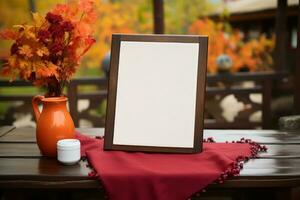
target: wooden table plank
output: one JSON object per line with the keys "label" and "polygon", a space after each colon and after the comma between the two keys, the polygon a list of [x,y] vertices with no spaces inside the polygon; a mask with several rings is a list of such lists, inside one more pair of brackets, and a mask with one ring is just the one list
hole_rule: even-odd
{"label": "wooden table plank", "polygon": [[[262,144],[300,144],[300,134],[294,133],[274,131],[275,130],[204,130],[204,136],[205,138],[209,137],[213,137],[217,142],[222,142],[235,140],[236,141],[241,139],[242,137],[250,139]],[[32,128],[23,128],[21,129],[16,129],[10,132],[4,136],[0,138],[0,143],[6,142],[11,142],[15,143],[20,142],[20,143],[29,142],[36,142],[35,134],[35,130]],[[78,131],[91,136],[104,136],[104,128],[89,128],[85,129],[83,128],[79,128]]]}
{"label": "wooden table plank", "polygon": [[[76,179],[88,179],[87,175],[90,170],[86,165],[86,161],[81,161],[78,165],[67,166],[60,163],[55,159],[50,159],[42,157],[43,158],[0,158],[0,180],[4,177],[9,178],[15,176],[21,176],[24,178],[29,178],[39,179],[43,180],[46,177],[51,176],[50,179],[53,180],[61,180],[59,179],[67,180],[73,177]],[[296,176],[300,179],[300,159],[254,159],[250,160],[244,164],[244,168],[241,172],[241,176],[253,177],[262,176],[278,177],[279,176]],[[257,175],[256,170],[258,171],[261,170],[261,174]]]}
{"label": "wooden table plank", "polygon": [[0,143],[0,158],[38,158],[42,157],[42,156],[38,147],[36,143]]}
{"label": "wooden table plank", "polygon": [[266,145],[268,149],[267,152],[262,152],[257,155],[261,158],[285,158],[285,159],[289,158],[293,159],[294,158],[300,158],[300,149],[299,145],[295,144],[286,145],[280,144],[281,145],[275,144],[270,144]]}
{"label": "wooden table plank", "polygon": [[0,169],[1,175],[0,173],[1,180],[6,179],[22,179],[45,180],[85,180],[89,179],[87,175],[91,170],[86,166],[86,162],[82,161],[75,165],[68,166],[60,163],[55,159],[52,159],[43,157],[38,159],[34,158],[0,158]]}
{"label": "wooden table plank", "polygon": [[[264,141],[268,144],[271,137],[271,142],[274,142],[274,137],[281,138],[277,140],[280,145],[268,145],[268,152],[259,155],[263,158],[276,158],[274,157],[283,158],[299,158],[300,154],[296,144],[294,144],[290,141],[284,140],[284,137],[289,134],[275,131],[257,131],[249,130],[250,131],[241,130],[241,133],[239,134],[238,130],[205,130],[205,136],[210,137],[214,137],[217,142],[223,142],[227,140],[237,140],[244,136],[244,137],[254,139],[252,140],[258,139],[258,141]],[[0,138],[0,157],[40,157],[41,155],[35,143],[35,134],[33,128],[23,128],[21,129],[16,129],[12,131],[4,136]],[[91,136],[103,135],[104,129],[79,129],[79,131],[84,132]],[[298,135],[292,134],[289,138],[297,141]],[[288,142],[293,144],[291,145],[282,145]],[[10,147],[13,145],[13,148]],[[255,133],[259,132],[259,134]]]}
{"label": "wooden table plank", "polygon": [[[87,175],[90,169],[85,166],[86,162],[81,162],[77,165],[67,166],[62,165],[53,159],[45,159],[47,158],[35,159],[29,158],[25,159],[17,158],[13,159],[9,158],[0,158],[0,187],[12,187],[8,184],[19,184],[19,187],[39,187],[41,186],[55,187],[55,182],[59,183],[63,182],[65,187],[71,187],[69,188],[77,187],[81,184],[89,184],[89,187],[99,187],[99,183],[98,180],[91,180]],[[300,163],[300,159],[293,160],[283,159],[279,163],[277,159],[254,159],[256,160],[251,160],[245,164],[245,168],[241,172],[241,176],[225,181],[232,187],[241,187],[241,182],[249,186],[249,183],[254,185],[253,181],[257,181],[255,185],[257,187],[270,187],[270,185],[275,185],[279,186],[281,180],[286,181],[286,187],[289,184],[300,184],[300,171],[299,167]],[[30,185],[21,185],[26,183]]]}
{"label": "wooden table plank", "polygon": [[[36,143],[0,143],[0,158],[38,158],[42,156],[40,152]],[[269,144],[271,145],[267,145],[269,151],[260,153],[259,156],[261,158],[300,158],[299,147],[299,145],[294,145],[296,144],[290,145],[277,145]]]}
{"label": "wooden table plank", "polygon": [[0,129],[0,137],[4,136],[5,135],[11,131],[12,130],[16,128],[13,126],[1,126]]}
{"label": "wooden table plank", "polygon": [[[31,127],[25,127],[21,128],[18,128],[11,131],[2,137],[0,137],[0,143],[35,143],[36,141],[35,129]],[[90,136],[103,136],[104,134],[104,129],[102,128],[77,128],[76,130]]]}

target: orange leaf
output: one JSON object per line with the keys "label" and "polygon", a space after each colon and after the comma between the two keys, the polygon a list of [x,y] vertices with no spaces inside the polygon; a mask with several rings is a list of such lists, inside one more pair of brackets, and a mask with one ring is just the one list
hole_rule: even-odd
{"label": "orange leaf", "polygon": [[19,47],[19,53],[23,55],[28,57],[29,58],[33,56],[32,52],[32,48],[31,50],[30,46],[26,45],[22,45],[24,46]]}
{"label": "orange leaf", "polygon": [[15,32],[11,30],[7,29],[0,32],[0,39],[7,40],[16,40],[18,36],[19,35]]}
{"label": "orange leaf", "polygon": [[48,48],[44,47],[37,49],[36,54],[41,57],[44,55],[48,56],[49,55],[49,51]]}

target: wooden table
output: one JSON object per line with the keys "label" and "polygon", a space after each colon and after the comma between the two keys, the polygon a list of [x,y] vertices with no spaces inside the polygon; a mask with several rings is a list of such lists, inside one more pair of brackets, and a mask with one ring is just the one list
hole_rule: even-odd
{"label": "wooden table", "polygon": [[[86,167],[86,163],[82,160],[79,164],[72,166],[66,166],[62,165],[55,160],[42,157],[36,144],[35,135],[35,129],[31,128],[16,128],[10,126],[0,127],[0,187],[1,195],[8,199],[36,198],[51,199],[91,199],[102,199],[99,197],[104,196],[104,190],[98,180],[90,179],[87,175],[90,169]],[[245,164],[240,176],[235,178],[231,178],[222,184],[212,184],[207,188],[207,192],[201,194],[201,197],[194,196],[196,199],[216,197],[222,197],[226,199],[253,199],[300,199],[300,133],[283,132],[272,130],[204,130],[204,138],[212,137],[218,142],[237,140],[243,137],[248,138],[263,144],[266,144],[269,149],[268,152],[260,154],[260,158],[251,160]],[[79,131],[91,136],[98,136],[103,135],[104,130],[100,128],[80,128]]]}

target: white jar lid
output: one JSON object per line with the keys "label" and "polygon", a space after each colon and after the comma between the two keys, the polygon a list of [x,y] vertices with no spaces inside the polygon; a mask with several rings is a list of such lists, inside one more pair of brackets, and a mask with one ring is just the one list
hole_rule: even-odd
{"label": "white jar lid", "polygon": [[57,143],[57,149],[62,150],[67,150],[80,149],[80,141],[77,139],[62,139],[64,140],[59,140]]}

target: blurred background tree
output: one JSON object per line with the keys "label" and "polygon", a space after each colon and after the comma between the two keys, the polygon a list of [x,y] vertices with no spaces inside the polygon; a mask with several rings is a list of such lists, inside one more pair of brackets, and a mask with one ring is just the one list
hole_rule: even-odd
{"label": "blurred background tree", "polygon": [[83,63],[84,66],[88,67],[100,67],[100,64],[103,58],[107,53],[110,50],[111,36],[112,33],[152,33],[152,25],[151,4],[148,6],[147,1],[143,0],[130,0],[126,1],[122,1],[97,1],[96,6],[96,10],[98,14],[98,19],[96,23],[94,28],[95,32],[95,36],[97,43],[93,46],[85,57]]}
{"label": "blurred background tree", "polygon": [[258,38],[255,39],[245,40],[243,32],[239,29],[230,27],[230,24],[222,22],[215,22],[208,18],[196,19],[189,28],[189,33],[193,34],[204,35],[209,35],[208,62],[208,73],[217,73],[218,69],[216,60],[217,60],[219,56],[224,55],[228,56],[232,62],[232,67],[230,68],[230,72],[252,71],[250,72],[259,71],[265,71],[272,70],[273,66],[273,60],[271,55],[274,49],[275,45],[275,37],[267,38],[265,34],[260,34]]}

